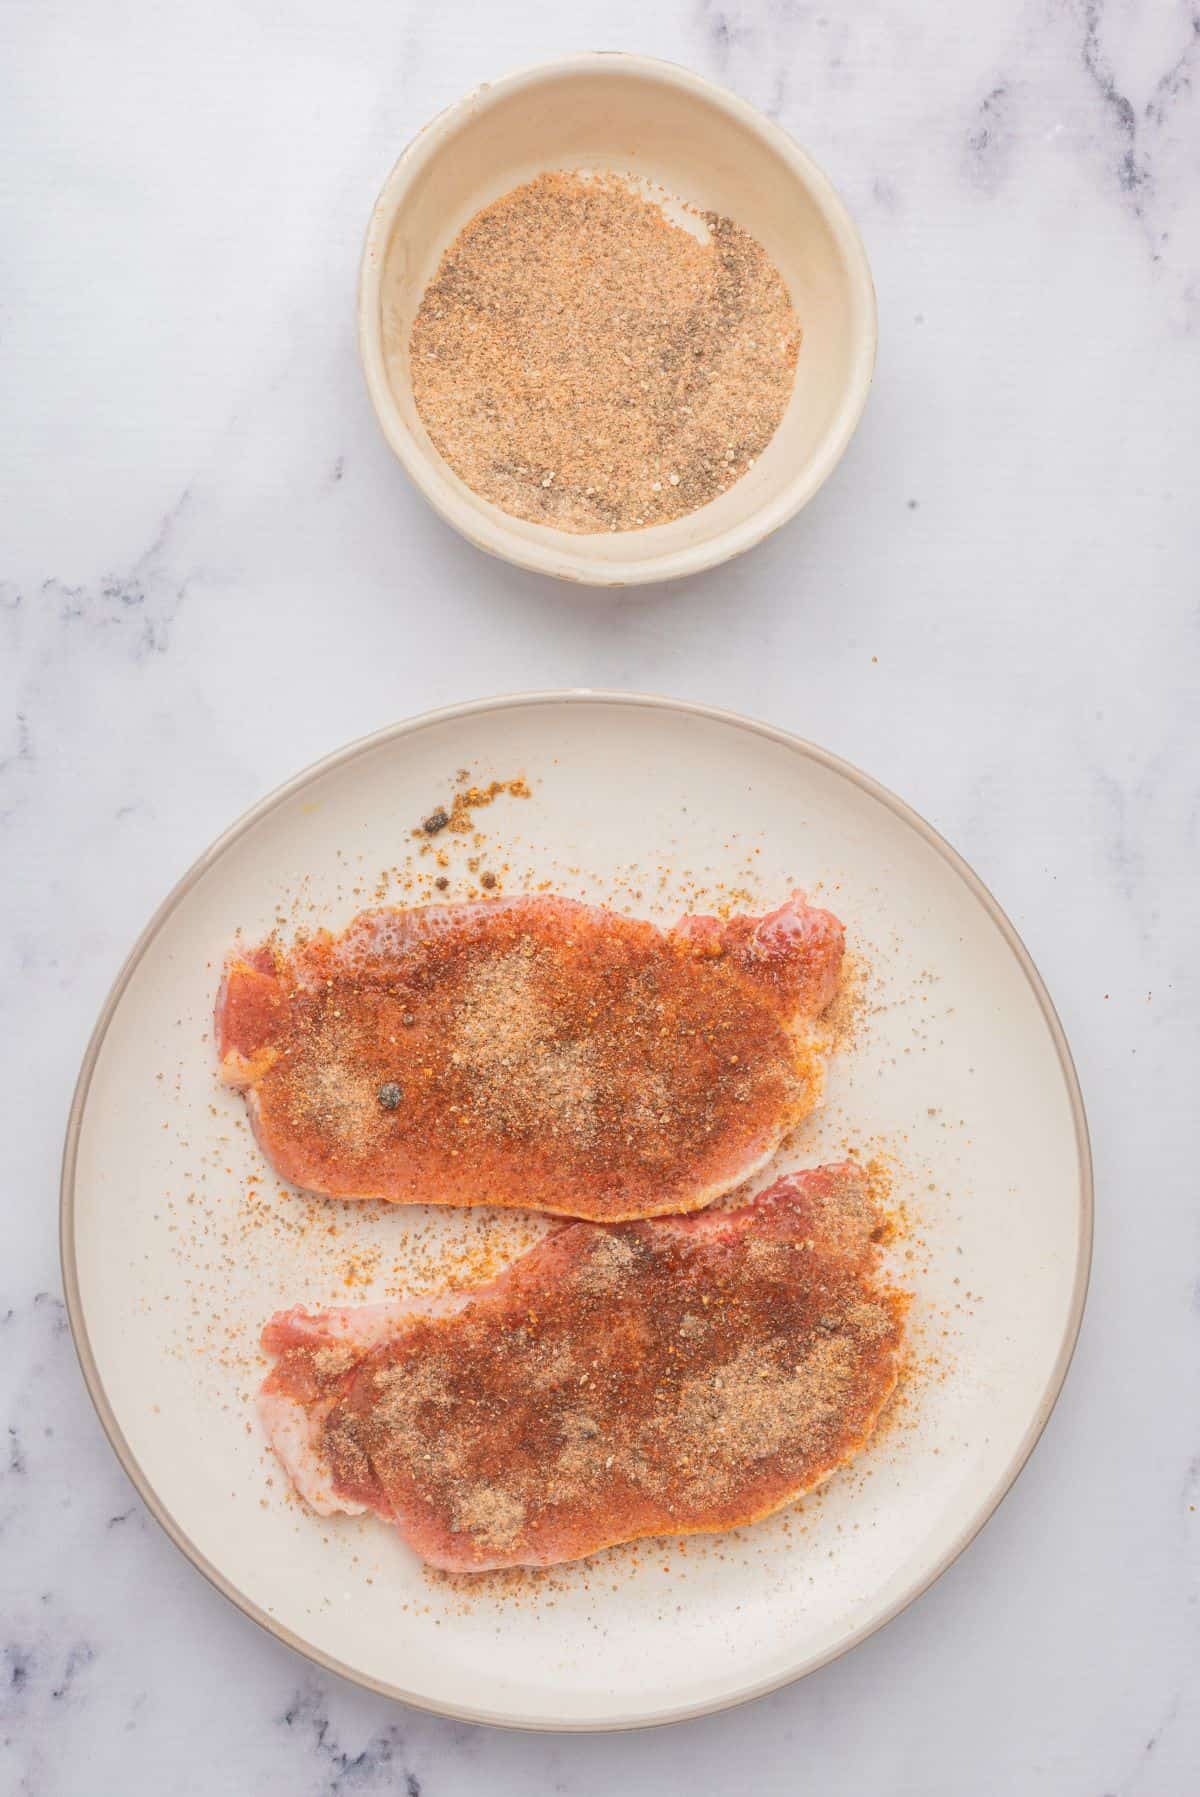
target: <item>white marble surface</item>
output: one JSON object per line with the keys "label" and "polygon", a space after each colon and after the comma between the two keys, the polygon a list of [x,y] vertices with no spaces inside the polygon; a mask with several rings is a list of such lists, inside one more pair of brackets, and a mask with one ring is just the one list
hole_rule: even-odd
{"label": "white marble surface", "polygon": [[[36,1793],[382,1793],[821,1792],[823,1797],[1186,1797],[1200,1763],[1198,1276],[1194,1140],[1197,1033],[1197,404],[1200,399],[1200,14],[1175,0],[987,0],[949,11],[903,0],[531,4],[215,0],[203,7],[18,0],[0,12],[1,493],[0,994],[9,1161],[0,1265],[0,1374],[8,1448],[0,1474],[0,1789]],[[408,1713],[313,1671],[211,1592],[147,1518],[108,1450],[80,1382],[62,1311],[55,1228],[60,1137],[79,1058],[98,1005],[143,918],[208,839],[263,791],[342,740],[424,707],[502,689],[571,684],[657,689],[720,703],[794,727],[867,768],[914,802],[975,862],[1023,931],[1063,1013],[1089,1102],[1098,1170],[1098,1240],[1092,1296],[1073,1373],[1041,1448],[986,1533],[931,1593],[865,1647],[805,1683],[746,1710],[646,1736],[554,1739],[498,1734]],[[482,560],[421,505],[377,435],[354,364],[352,298],[359,235],[380,178],[413,129],[478,79],[567,48],[656,52],[722,78],[781,119],[832,174],[861,222],[878,281],[882,334],[876,390],[846,464],[806,514],[750,557],[690,584],[623,597],[588,596]]]}

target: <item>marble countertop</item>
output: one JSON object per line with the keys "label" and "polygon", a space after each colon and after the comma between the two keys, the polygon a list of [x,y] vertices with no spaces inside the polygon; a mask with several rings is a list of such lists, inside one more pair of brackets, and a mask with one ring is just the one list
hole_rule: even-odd
{"label": "marble countertop", "polygon": [[[579,0],[573,5],[217,0],[204,8],[19,0],[0,17],[0,377],[5,528],[0,556],[0,983],[9,1141],[0,1301],[6,1458],[0,1471],[0,1788],[33,1794],[417,1793],[820,1791],[824,1797],[1185,1797],[1200,1762],[1200,1264],[1193,1164],[1197,1035],[1197,404],[1200,399],[1200,15],[1173,0],[980,0],[967,17],[900,0],[825,8],[779,0]],[[868,1644],[800,1685],[743,1710],[644,1736],[553,1738],[488,1732],[408,1712],[315,1671],[239,1615],[190,1568],[147,1516],[113,1460],[84,1392],[64,1319],[56,1243],[57,1169],[70,1090],[94,1015],[135,933],[173,880],[232,817],[291,772],[352,736],[426,707],[503,689],[582,685],[669,691],[762,716],[828,745],[905,795],[971,859],[1021,929],[1062,1011],[1089,1105],[1097,1164],[1098,1234],[1092,1293],[1074,1368],[1041,1447],[984,1535],[929,1594]],[[360,234],[380,179],[413,129],[478,80],[554,52],[630,48],[685,62],[730,84],[790,128],[834,178],[861,224],[878,283],[882,339],[875,393],[845,464],[805,515],[743,560],[683,585],[616,596],[569,590],[483,559],[427,511],[380,440],[355,366],[352,302]]]}

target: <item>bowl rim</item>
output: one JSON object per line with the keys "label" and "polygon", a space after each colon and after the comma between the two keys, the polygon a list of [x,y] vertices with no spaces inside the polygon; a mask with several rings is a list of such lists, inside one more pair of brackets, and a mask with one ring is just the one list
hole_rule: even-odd
{"label": "bowl rim", "polygon": [[[477,548],[520,567],[579,584],[620,587],[675,579],[713,567],[754,546],[789,520],[815,495],[840,461],[861,418],[871,386],[878,340],[876,293],[865,248],[850,213],[827,176],[783,128],[732,91],[672,61],[623,52],[588,52],[537,62],[477,86],[433,118],[407,144],[384,181],[370,215],[361,259],[357,296],[357,342],[368,394],[384,437],[415,485],[434,510]],[[769,501],[738,523],[705,540],[617,565],[585,548],[593,538],[535,525],[540,535],[532,540],[511,527],[495,505],[480,513],[436,469],[402,417],[387,376],[380,324],[380,296],[387,251],[397,215],[415,182],[458,131],[463,121],[521,92],[583,73],[623,78],[632,76],[665,84],[730,117],[772,149],[810,193],[833,236],[848,276],[854,320],[850,373],[840,402],[817,450]]]}
{"label": "bowl rim", "polygon": [[[1062,1391],[1077,1346],[1088,1291],[1093,1251],[1095,1199],[1091,1143],[1081,1087],[1065,1031],[1039,970],[1011,920],[975,870],[929,822],[902,798],[851,762],[792,731],[723,708],[660,694],[609,689],[569,688],[503,694],[461,702],[397,721],[329,752],[257,800],[198,857],[161,901],[131,948],[104,1001],[84,1053],[67,1120],[59,1182],[59,1253],[66,1312],[84,1383],[110,1445],[146,1509],[188,1561],[245,1616],[317,1667],[410,1707],[468,1723],[547,1733],[634,1732],[715,1714],[779,1691],[844,1656],[894,1620],[936,1583],[993,1518],[1038,1444]],[[1053,1042],[1073,1118],[1078,1170],[1076,1251],[1071,1297],[1058,1351],[1034,1413],[1002,1474],[943,1549],[932,1567],[837,1644],[798,1661],[787,1670],[711,1699],[671,1704],[649,1714],[564,1720],[538,1713],[515,1716],[465,1705],[437,1702],[348,1665],[295,1633],[252,1600],[196,1546],[146,1478],[109,1401],[88,1334],[75,1249],[75,1179],[83,1122],[94,1072],[119,1003],[153,942],[182,901],[238,840],[313,782],[385,746],[447,722],[501,711],[559,705],[648,709],[727,725],[771,741],[847,779],[913,828],[972,892],[1000,932],[1026,977]]]}

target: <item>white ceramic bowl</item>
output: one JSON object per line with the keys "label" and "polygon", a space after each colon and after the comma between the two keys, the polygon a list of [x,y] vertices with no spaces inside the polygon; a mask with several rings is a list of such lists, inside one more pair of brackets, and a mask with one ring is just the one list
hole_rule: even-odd
{"label": "white ceramic bowl", "polygon": [[[358,309],[359,344],[369,392],[385,436],[418,488],[441,515],[477,546],[516,564],[571,581],[617,586],[672,579],[717,564],[760,541],[806,504],[836,466],[863,411],[873,368],[877,334],[874,290],[862,242],[844,206],[824,176],[782,130],[736,96],[673,64],[621,54],[591,54],[556,60],[481,87],[442,114],[408,146],[384,184],[370,221],[362,262]],[[540,172],[568,168],[609,169],[650,180],[694,207],[730,216],[763,244],[788,284],[804,333],[793,395],[775,438],[747,474],[711,504],[670,523],[634,531],[578,535],[512,517],[472,492],[437,453],[420,420],[406,374],[409,335],[422,293],[455,235],[480,208]],[[385,344],[399,350],[404,375],[394,387],[385,366]]]}

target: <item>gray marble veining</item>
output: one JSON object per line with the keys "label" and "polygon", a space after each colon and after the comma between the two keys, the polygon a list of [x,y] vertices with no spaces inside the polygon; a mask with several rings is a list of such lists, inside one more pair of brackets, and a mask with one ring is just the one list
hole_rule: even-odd
{"label": "gray marble veining", "polygon": [[[4,416],[0,588],[0,993],[9,1150],[0,1282],[0,1789],[33,1794],[420,1793],[820,1791],[828,1797],[1188,1797],[1200,1762],[1200,1255],[1194,1185],[1200,716],[1196,415],[1200,397],[1200,12],[1175,0],[987,0],[955,12],[891,0],[834,8],[788,0],[586,0],[552,14],[523,0],[327,4],[93,7],[17,0],[0,17],[0,379]],[[971,857],[1021,928],[1061,1008],[1091,1105],[1100,1221],[1092,1296],[1076,1363],[1045,1441],[992,1525],[930,1594],[862,1649],[803,1684],[748,1709],[649,1736],[557,1739],[498,1734],[408,1713],[317,1673],[239,1616],[195,1575],[150,1521],[109,1453],[79,1381],[59,1294],[54,1212],[62,1127],[84,1039],[119,961],[154,903],[208,840],[257,795],[342,739],[429,705],[508,688],[577,684],[669,690],[772,718],[845,754],[905,794]],[[882,338],[875,394],[844,467],[806,514],[751,556],[682,587],[618,597],[570,593],[477,556],[422,506],[377,435],[354,362],[352,300],[359,235],[379,180],[410,133],[464,89],[496,72],[568,48],[631,48],[696,65],[771,112],[826,166],[860,219],[879,286]]]}

